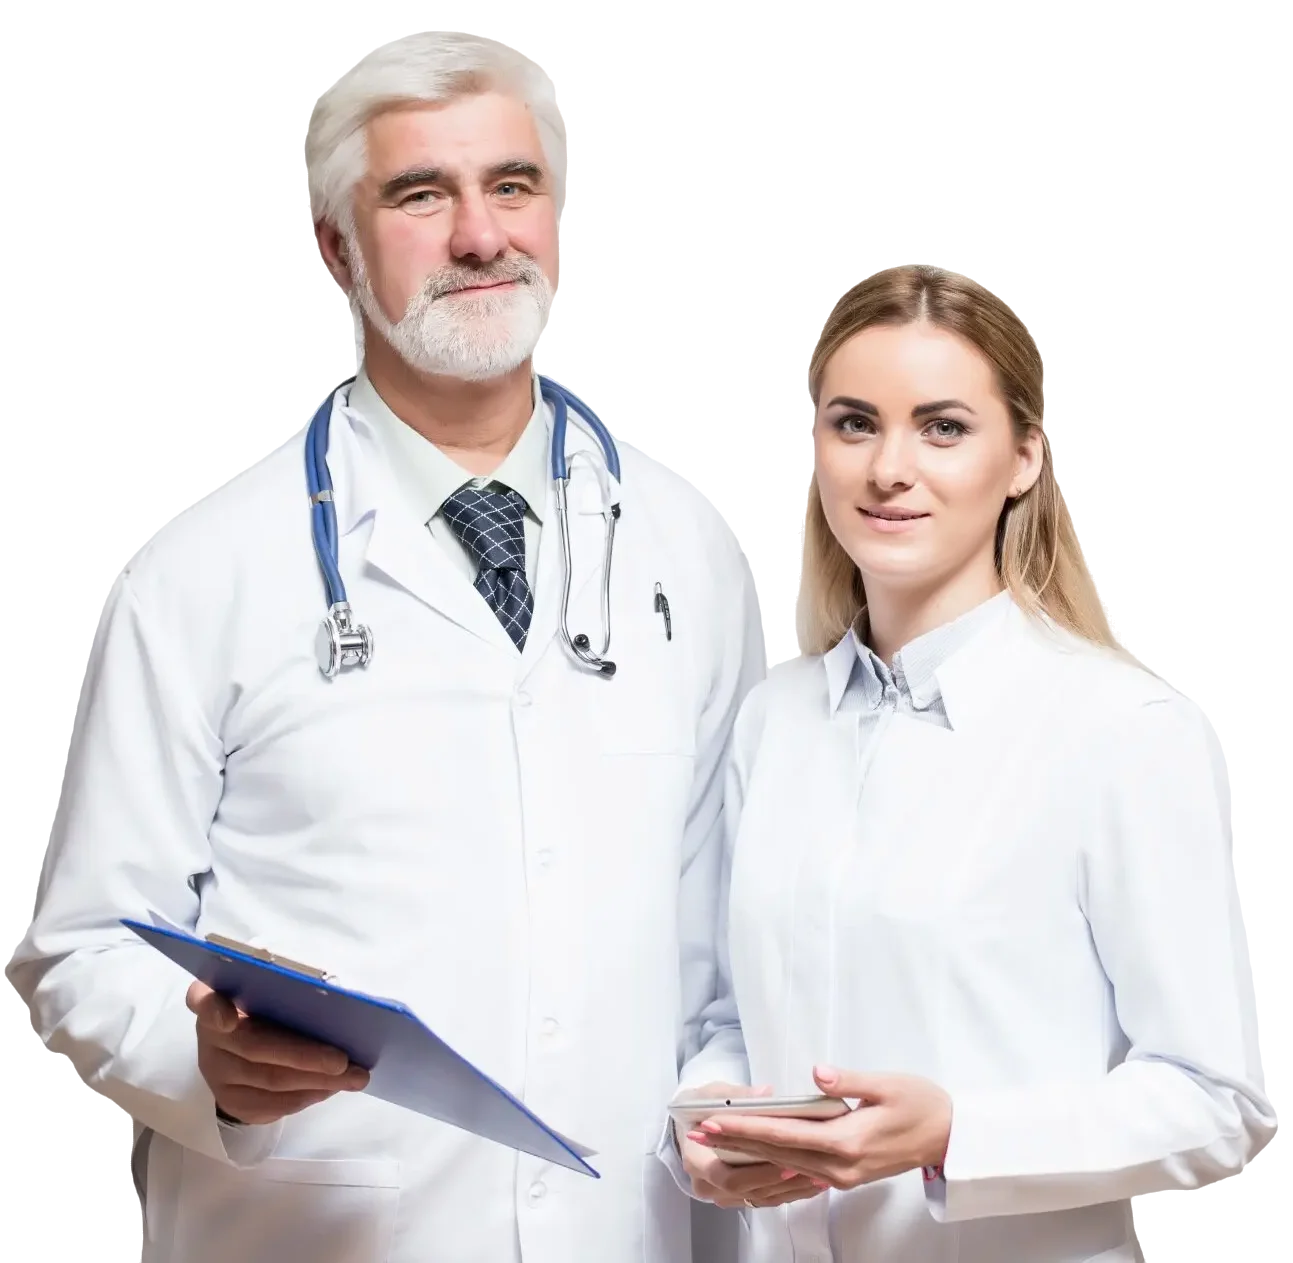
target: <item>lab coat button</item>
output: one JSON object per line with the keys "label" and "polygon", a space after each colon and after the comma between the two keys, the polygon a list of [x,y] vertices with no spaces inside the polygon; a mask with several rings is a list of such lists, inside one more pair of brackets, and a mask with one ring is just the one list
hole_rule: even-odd
{"label": "lab coat button", "polygon": [[515,702],[518,707],[527,707],[532,704],[532,695],[522,689],[515,694]]}
{"label": "lab coat button", "polygon": [[531,1203],[536,1204],[542,1201],[547,1191],[546,1186],[542,1181],[533,1183],[529,1190],[529,1196]]}
{"label": "lab coat button", "polygon": [[553,861],[553,852],[549,849],[543,849],[537,853],[536,859],[539,867],[546,868],[550,866]]}
{"label": "lab coat button", "polygon": [[541,1028],[543,1034],[550,1037],[556,1033],[558,1029],[558,1024],[556,1020],[550,1017],[543,1020]]}

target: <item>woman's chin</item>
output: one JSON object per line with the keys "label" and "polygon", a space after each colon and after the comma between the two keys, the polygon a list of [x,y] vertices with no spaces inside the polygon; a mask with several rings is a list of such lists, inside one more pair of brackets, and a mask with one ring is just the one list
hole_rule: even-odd
{"label": "woman's chin", "polygon": [[903,541],[895,540],[892,544],[878,545],[873,544],[854,550],[850,554],[865,583],[875,583],[894,588],[913,588],[926,587],[938,581],[946,571],[946,567],[938,565],[936,559],[929,557],[927,549],[911,546]]}

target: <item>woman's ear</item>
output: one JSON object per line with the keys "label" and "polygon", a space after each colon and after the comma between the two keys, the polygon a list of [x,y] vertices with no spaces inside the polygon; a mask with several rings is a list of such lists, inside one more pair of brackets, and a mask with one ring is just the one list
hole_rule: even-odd
{"label": "woman's ear", "polygon": [[1040,427],[1031,423],[1017,446],[1014,472],[1009,491],[1009,498],[1016,499],[1023,495],[1033,487],[1040,476],[1044,465],[1046,442]]}

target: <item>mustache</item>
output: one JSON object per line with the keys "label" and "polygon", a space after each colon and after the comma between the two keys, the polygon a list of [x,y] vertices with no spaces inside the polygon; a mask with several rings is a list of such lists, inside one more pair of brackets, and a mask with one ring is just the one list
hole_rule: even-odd
{"label": "mustache", "polygon": [[420,297],[425,301],[432,301],[461,289],[509,282],[532,285],[541,283],[544,277],[538,264],[528,256],[518,255],[500,259],[485,265],[470,266],[457,264],[447,265],[429,276],[423,284]]}

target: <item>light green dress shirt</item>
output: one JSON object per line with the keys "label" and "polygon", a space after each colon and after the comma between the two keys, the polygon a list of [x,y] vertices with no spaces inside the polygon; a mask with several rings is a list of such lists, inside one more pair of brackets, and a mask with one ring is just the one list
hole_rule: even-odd
{"label": "light green dress shirt", "polygon": [[549,480],[547,474],[549,423],[536,379],[533,384],[534,411],[516,444],[495,471],[485,476],[474,476],[391,411],[361,367],[349,394],[349,406],[373,425],[400,492],[419,521],[424,523],[433,539],[471,583],[476,580],[478,565],[445,519],[442,511],[445,501],[465,484],[479,488],[500,487],[518,492],[528,504],[524,522],[527,580],[534,589],[539,542]]}

